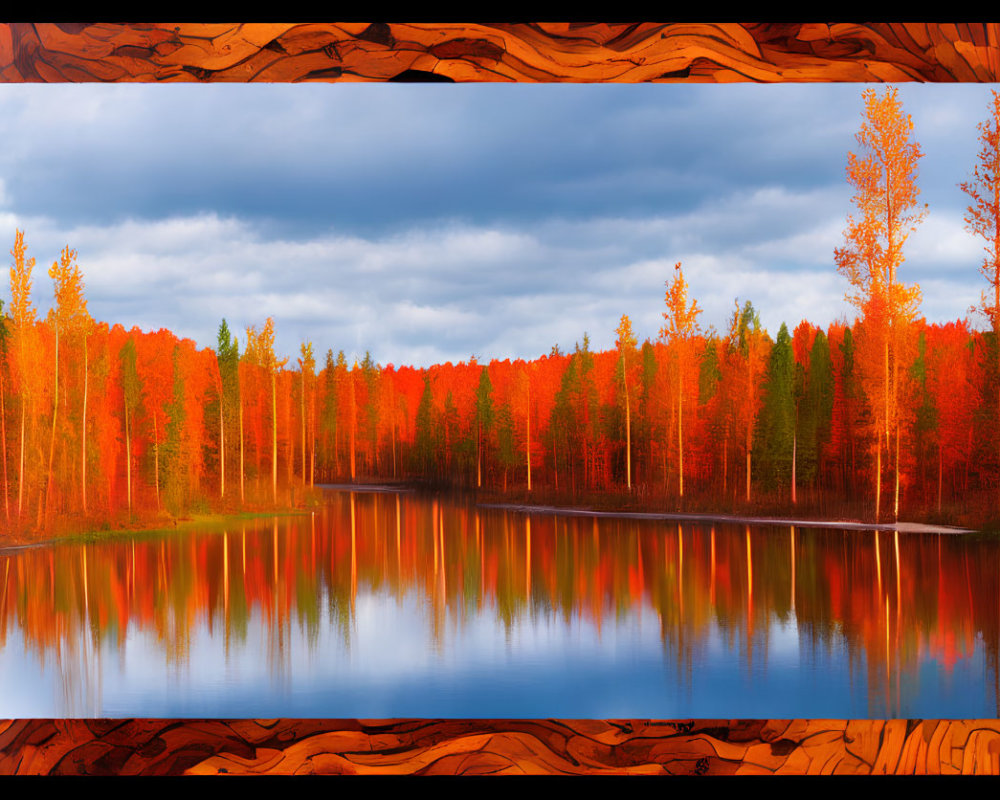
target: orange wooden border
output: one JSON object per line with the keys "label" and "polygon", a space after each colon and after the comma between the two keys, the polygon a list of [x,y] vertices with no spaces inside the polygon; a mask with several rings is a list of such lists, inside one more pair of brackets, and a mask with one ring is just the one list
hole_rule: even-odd
{"label": "orange wooden border", "polygon": [[523,775],[664,775],[997,774],[1000,770],[1000,720],[676,720],[506,720],[502,719],[340,720],[20,720],[0,722],[0,774],[50,775],[311,774],[446,775],[518,774]]}
{"label": "orange wooden border", "polygon": [[455,81],[600,82],[962,81],[993,82],[1000,80],[1000,23],[639,23],[631,24],[547,23],[348,23],[138,24],[0,23],[0,80],[42,82],[114,81],[179,82],[451,80]]}
{"label": "orange wooden border", "polygon": [[[353,22],[312,24],[0,24],[0,82],[139,81],[143,82],[354,81],[421,80],[557,82],[999,81],[1000,77],[1000,23],[851,23],[411,24]],[[1000,774],[1000,720],[363,720],[41,720],[0,720],[0,774],[360,773],[405,774],[700,774],[959,773]]]}

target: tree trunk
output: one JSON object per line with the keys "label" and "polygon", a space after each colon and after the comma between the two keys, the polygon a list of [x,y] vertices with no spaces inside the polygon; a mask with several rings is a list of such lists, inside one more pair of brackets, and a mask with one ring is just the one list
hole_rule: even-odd
{"label": "tree trunk", "polygon": [[223,403],[224,391],[220,388],[219,406],[220,428],[220,444],[219,448],[220,458],[220,499],[224,499],[225,489],[225,448],[224,425]]}
{"label": "tree trunk", "polygon": [[682,419],[683,391],[683,377],[680,363],[678,363],[678,458],[679,480],[679,497],[683,500],[684,492],[683,452]]}
{"label": "tree trunk", "polygon": [[746,454],[746,500],[749,504],[751,496],[751,451],[749,447],[747,447]]}
{"label": "tree trunk", "polygon": [[271,373],[272,381],[272,488],[273,502],[277,504],[277,442],[276,431],[277,427],[276,404],[276,372],[272,369]]}
{"label": "tree trunk", "polygon": [[792,460],[791,483],[791,501],[794,506],[797,502],[796,495],[796,470],[797,448],[797,425],[793,427],[793,447]]}
{"label": "tree trunk", "polygon": [[157,416],[154,410],[153,416],[154,422],[154,454],[155,476],[155,489],[157,504],[157,511],[161,511],[159,485],[159,471],[158,448]]}
{"label": "tree trunk", "polygon": [[87,335],[84,332],[84,379],[83,412],[81,423],[82,450],[81,455],[81,484],[83,513],[87,515],[87,493],[86,470],[86,424],[87,412],[88,390],[89,379]]}
{"label": "tree trunk", "polygon": [[627,382],[624,378],[624,363],[623,365],[623,381],[625,389],[626,409],[626,460],[627,482],[627,487],[630,492],[631,489],[631,448],[630,425],[630,407],[628,387]]}
{"label": "tree trunk", "polygon": [[306,482],[306,415],[305,411],[306,405],[305,400],[306,388],[305,373],[301,374],[301,432],[302,436],[301,451],[302,479],[303,486]]}
{"label": "tree trunk", "polygon": [[[890,412],[889,397],[890,393],[889,364],[889,347],[888,336],[887,334],[884,343],[884,392],[885,398],[884,402],[885,426],[884,430],[885,436],[887,460],[889,458],[890,438],[889,427],[890,421],[889,410]],[[881,474],[880,469],[880,464],[881,450],[879,453],[879,471],[878,475],[879,485],[879,495],[877,495],[876,512],[876,521],[878,518],[878,513],[880,509]]]}
{"label": "tree trunk", "polygon": [[552,443],[553,445],[553,465],[555,489],[558,493],[558,466],[556,444],[556,438],[555,431],[553,431]]}
{"label": "tree trunk", "polygon": [[351,415],[350,435],[349,439],[350,459],[350,469],[351,481],[354,482],[356,475],[356,448],[355,444],[356,428],[356,420],[357,416],[356,409],[356,399],[354,383],[354,379],[352,375],[350,390],[350,404],[349,408]]}
{"label": "tree trunk", "polygon": [[240,477],[240,495],[241,505],[245,503],[244,475],[244,440],[243,417],[243,409],[242,398],[240,395],[239,402],[239,408],[238,412],[239,422],[239,429]]}
{"label": "tree trunk", "polygon": [[[293,481],[294,453],[294,430],[292,414],[292,405],[291,398],[289,395],[283,403],[286,412],[285,417],[287,437],[286,460],[287,471],[286,484],[290,492]],[[291,387],[289,387],[289,394],[291,391]]]}
{"label": "tree trunk", "polygon": [[728,427],[727,427],[724,438],[723,461],[723,494],[726,495],[728,491],[727,484],[728,462]]}
{"label": "tree trunk", "polygon": [[0,457],[2,457],[3,467],[4,497],[4,502],[5,518],[9,521],[10,517],[7,460],[7,446],[5,423],[5,406],[4,401],[3,378],[2,372],[0,372]]}
{"label": "tree trunk", "polygon": [[875,520],[876,524],[879,520],[880,514],[881,479],[881,435],[877,436],[876,484],[876,499]]}
{"label": "tree trunk", "polygon": [[943,447],[939,441],[939,459],[938,482],[938,500],[937,507],[940,514],[942,506],[942,487],[943,457],[942,453]]}
{"label": "tree trunk", "polygon": [[127,498],[129,513],[131,518],[132,507],[131,476],[130,434],[129,425],[128,405],[126,401],[124,410],[125,414],[126,454],[127,480]]}
{"label": "tree trunk", "polygon": [[53,471],[55,435],[57,423],[58,397],[59,382],[58,377],[59,330],[58,322],[55,323],[55,362],[54,385],[53,414],[50,438],[48,473],[46,483],[45,500],[46,518],[51,513],[51,498],[53,486]]}
{"label": "tree trunk", "polygon": [[526,450],[527,472],[527,486],[529,493],[531,490],[531,473],[530,450],[530,381],[528,387],[526,409]]}
{"label": "tree trunk", "polygon": [[23,502],[23,492],[25,480],[24,467],[25,431],[25,421],[27,401],[22,392],[21,413],[20,438],[19,474],[18,499],[18,517],[20,518],[22,514]]}
{"label": "tree trunk", "polygon": [[895,487],[894,510],[894,518],[898,520],[899,510],[899,499],[900,477],[899,460],[900,436],[899,424],[897,420],[896,427],[895,469]]}

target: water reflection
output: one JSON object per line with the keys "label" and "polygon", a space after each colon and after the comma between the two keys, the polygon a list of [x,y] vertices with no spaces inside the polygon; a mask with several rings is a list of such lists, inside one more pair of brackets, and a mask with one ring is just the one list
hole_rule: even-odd
{"label": "water reflection", "polygon": [[32,549],[0,556],[0,716],[690,716],[997,717],[997,663],[1000,544],[963,537],[535,516],[400,495],[332,493],[329,505],[309,516],[256,520],[220,529]]}

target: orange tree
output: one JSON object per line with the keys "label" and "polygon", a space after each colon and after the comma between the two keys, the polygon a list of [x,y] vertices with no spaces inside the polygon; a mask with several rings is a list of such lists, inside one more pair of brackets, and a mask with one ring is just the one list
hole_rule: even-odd
{"label": "orange tree", "polygon": [[684,493],[683,442],[683,411],[686,377],[697,366],[700,353],[695,345],[695,337],[700,333],[697,318],[701,311],[694,299],[688,304],[687,288],[680,261],[675,264],[676,273],[672,282],[667,282],[666,301],[667,311],[663,313],[664,323],[660,330],[660,337],[673,352],[674,376],[677,401],[678,490],[679,497],[683,498]]}
{"label": "orange tree", "polygon": [[[971,180],[961,183],[960,187],[971,199],[964,218],[967,230],[986,242],[984,249],[986,255],[980,267],[990,286],[992,297],[984,290],[982,294],[981,304],[973,309],[985,315],[991,323],[998,376],[998,393],[1000,393],[1000,93],[994,90],[990,118],[978,125],[981,146]],[[1000,397],[998,397],[998,414],[1000,414]]]}
{"label": "orange tree", "polygon": [[916,165],[922,154],[918,144],[909,140],[913,125],[909,114],[904,114],[895,87],[880,95],[872,88],[863,92],[865,107],[861,129],[855,137],[863,154],[848,153],[847,180],[856,189],[852,200],[860,216],[848,215],[844,247],[834,250],[838,271],[847,277],[852,289],[846,297],[857,309],[864,324],[858,328],[858,365],[864,390],[873,411],[876,453],[876,519],[881,508],[882,448],[891,449],[891,436],[895,435],[895,487],[894,514],[899,515],[899,386],[905,372],[901,367],[912,345],[910,331],[921,297],[919,284],[907,285],[898,280],[897,272],[903,261],[903,244],[925,214],[926,207],[917,207]]}
{"label": "orange tree", "polygon": [[618,353],[618,371],[620,372],[624,395],[626,418],[626,468],[627,488],[631,491],[631,422],[629,385],[636,354],[637,340],[633,333],[630,318],[624,314],[616,331],[616,346]]}

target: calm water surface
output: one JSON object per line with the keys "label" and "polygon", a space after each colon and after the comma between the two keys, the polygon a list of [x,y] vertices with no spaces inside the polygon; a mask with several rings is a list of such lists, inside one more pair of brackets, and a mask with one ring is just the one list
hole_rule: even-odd
{"label": "calm water surface", "polygon": [[997,698],[998,612],[1000,608],[1000,541],[961,536],[756,527],[530,515],[411,495],[330,492],[328,505],[313,516],[253,520],[223,528],[37,548],[0,555],[0,717],[554,717],[575,718],[906,717],[1000,717]]}

